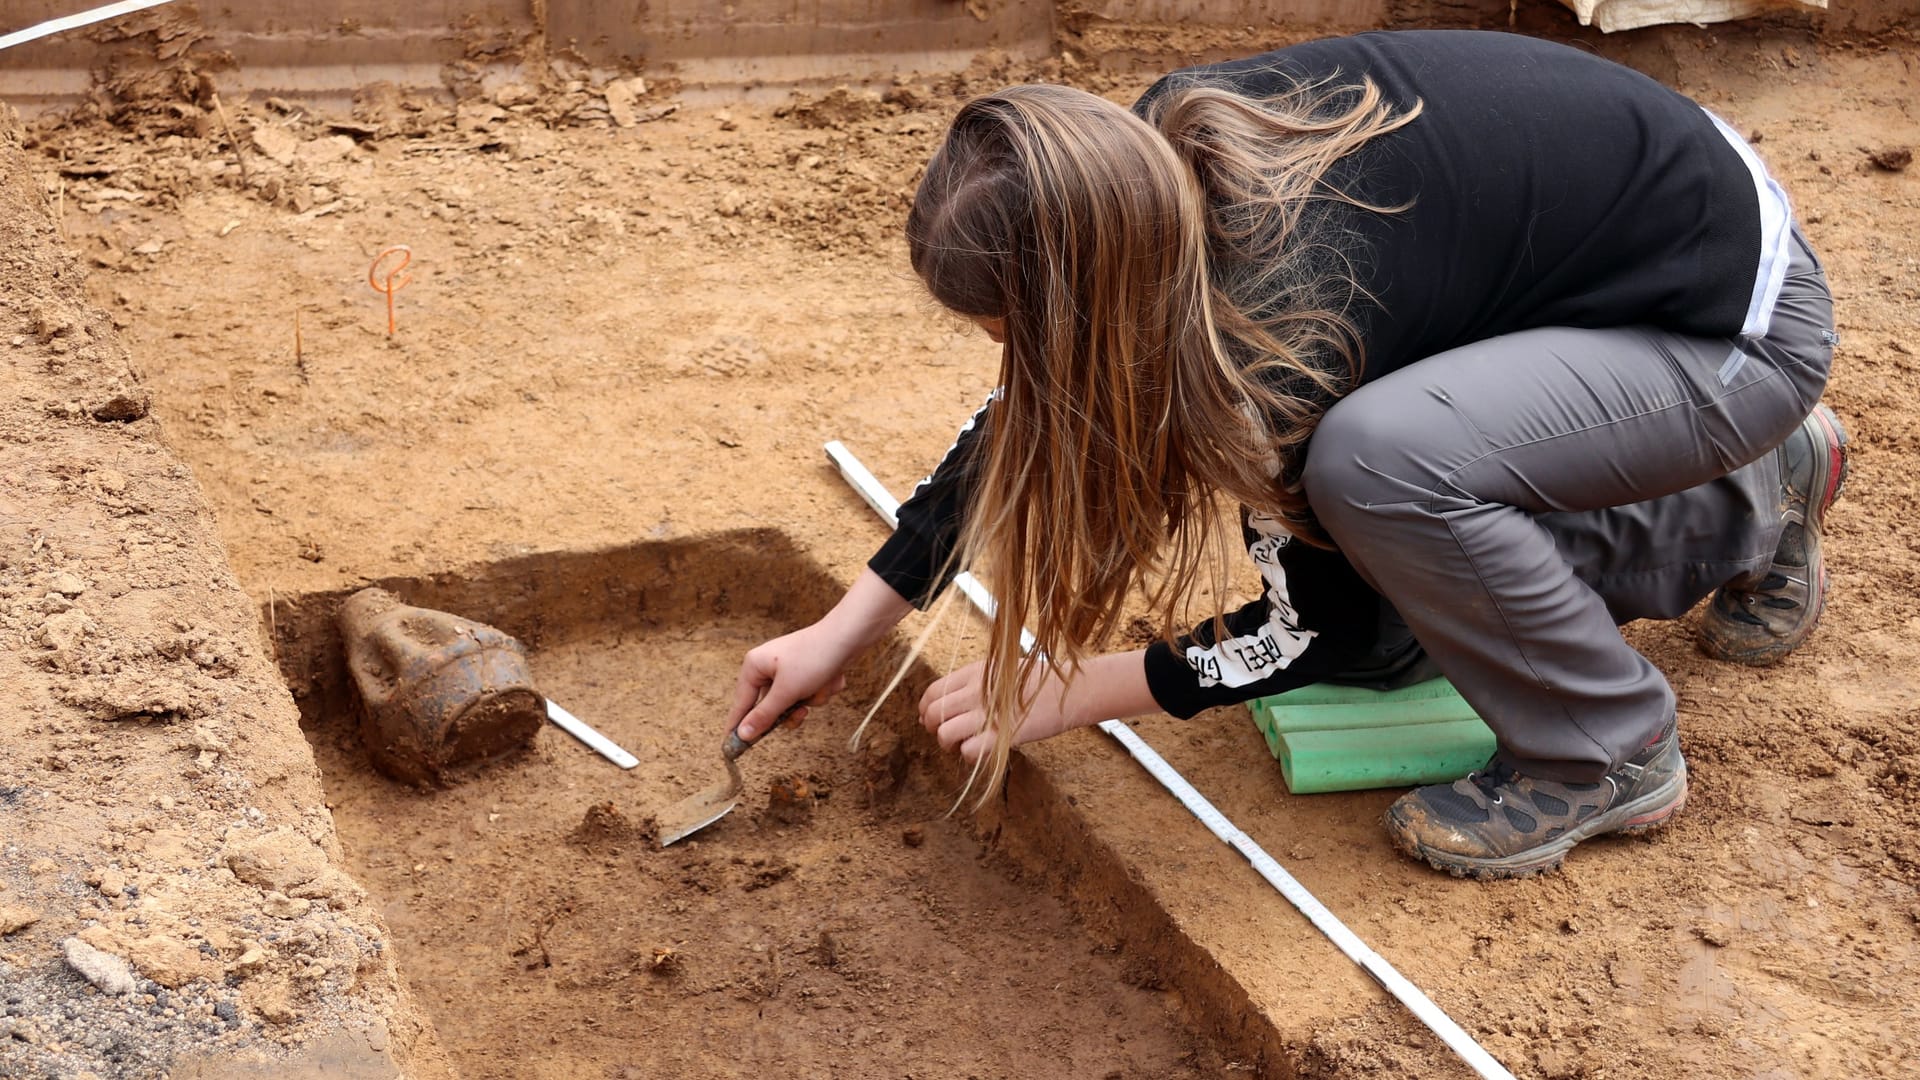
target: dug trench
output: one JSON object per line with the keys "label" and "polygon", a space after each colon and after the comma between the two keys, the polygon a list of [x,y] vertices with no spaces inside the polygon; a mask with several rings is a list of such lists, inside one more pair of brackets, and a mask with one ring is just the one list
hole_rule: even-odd
{"label": "dug trench", "polygon": [[[654,811],[721,779],[720,727],[742,651],[825,610],[837,591],[830,576],[777,531],[749,530],[593,552],[530,555],[438,575],[379,583],[414,605],[458,613],[511,632],[528,646],[536,686],[641,759],[625,772],[551,725],[531,745],[430,790],[394,782],[369,767],[335,617],[343,591],[274,599],[263,615],[313,748],[351,872],[367,887],[392,934],[399,963],[462,1077],[801,1075],[851,1077],[1018,1075],[1165,1077],[1218,1075],[1231,1060],[1271,1055],[1272,1031],[1216,1015],[1257,1016],[1143,897],[1034,769],[1022,768],[1007,789],[1020,804],[1013,813],[949,814],[966,775],[913,721],[912,702],[932,674],[917,660],[856,751],[845,748],[856,706],[833,703],[802,729],[781,732],[741,760],[748,786],[741,807],[707,830],[663,850],[651,822]],[[906,654],[897,641],[854,671],[844,702],[871,702]]]}
{"label": "dug trench", "polygon": [[[1010,82],[1065,81],[1126,102],[1165,68],[1271,48],[1314,31],[1274,17],[1255,27],[1074,22],[1043,59],[983,51],[967,67],[768,103],[682,101],[648,68],[647,122],[621,127],[598,76],[575,88],[563,57],[512,84],[369,95],[353,109],[278,100],[215,68],[234,131],[190,125],[175,93],[107,86],[98,102],[0,136],[0,293],[35,300],[12,314],[0,423],[6,710],[0,714],[0,912],[38,920],[0,938],[5,1075],[199,1075],[185,1059],[277,1055],[265,1075],[300,1076],[283,1059],[340,1035],[421,1078],[444,1075],[391,953],[471,1073],[476,1052],[529,1071],[593,1043],[614,1075],[728,1036],[839,1038],[777,1023],[809,978],[845,988],[836,970],[806,961],[819,935],[782,937],[780,995],[736,1002],[720,938],[703,945],[639,891],[542,931],[553,967],[525,970],[531,916],[475,938],[482,990],[592,970],[568,947],[634,948],[640,967],[593,1013],[586,993],[488,1013],[420,958],[418,911],[451,928],[518,867],[543,866],[582,903],[699,854],[724,904],[686,926],[788,926],[813,873],[797,852],[855,824],[944,898],[966,883],[1014,881],[937,929],[992,973],[968,984],[906,951],[893,890],[868,901],[865,935],[827,925],[835,952],[908,970],[855,1023],[929,1040],[915,1075],[965,1075],[967,1057],[1081,1013],[1078,981],[1004,982],[1030,953],[1107,964],[1093,988],[1147,987],[1220,1053],[1278,1076],[1463,1076],[1465,1069],[1097,732],[1026,746],[1007,801],[980,817],[943,818],[953,791],[896,702],[883,720],[916,769],[889,805],[865,806],[843,741],[878,684],[865,670],[844,702],[746,760],[754,798],[692,849],[595,855],[566,839],[602,801],[639,827],[656,802],[581,793],[518,850],[451,847],[502,868],[457,888],[444,852],[400,854],[396,840],[463,789],[420,795],[365,775],[345,703],[304,702],[351,851],[342,857],[307,747],[252,630],[255,603],[274,628],[297,685],[322,686],[329,603],[368,583],[520,633],[557,699],[644,753],[649,773],[621,777],[556,732],[496,774],[552,800],[571,777],[674,799],[717,779],[718,691],[746,641],[794,625],[828,598],[797,581],[814,561],[844,585],[885,535],[816,453],[827,438],[852,445],[897,493],[926,472],[992,384],[999,353],[929,312],[898,228],[919,169],[961,100]],[[1920,557],[1911,541],[1920,450],[1913,428],[1920,171],[1896,165],[1920,140],[1911,36],[1851,37],[1833,26],[1871,9],[1911,25],[1908,1],[1833,5],[1829,27],[1677,28],[1584,41],[1707,103],[1762,147],[1831,271],[1844,346],[1827,398],[1855,433],[1855,477],[1829,525],[1833,601],[1813,645],[1764,673],[1704,661],[1686,623],[1631,626],[1627,634],[1675,682],[1693,785],[1687,812],[1659,835],[1583,844],[1560,873],[1521,883],[1458,883],[1394,856],[1377,824],[1396,790],[1290,798],[1243,709],[1136,727],[1215,804],[1519,1076],[1553,1077],[1911,1076],[1920,843]],[[671,685],[669,716],[628,717],[550,664],[622,631],[650,643],[594,668]],[[291,927],[257,852],[296,833],[315,868],[352,867],[377,895],[369,902],[331,871]],[[114,998],[70,970],[61,943],[81,934],[180,986]],[[394,337],[365,275],[382,245],[406,242],[417,257]],[[830,793],[808,826],[765,819],[771,780],[796,773]],[[641,605],[669,552],[725,580]],[[695,679],[659,660],[697,624],[717,635]],[[774,849],[797,869],[769,888],[745,891],[746,866]],[[502,801],[450,819],[468,832],[524,826]],[[673,758],[630,733],[639,720],[689,734]],[[1522,29],[1566,31],[1557,4],[1521,5]],[[1007,937],[1051,893],[1049,935]],[[856,1075],[877,1052],[855,1047],[815,1071]],[[366,868],[370,836],[399,853],[383,876]],[[716,554],[752,534],[785,555]],[[675,948],[681,975],[651,972],[659,947]],[[1061,1073],[1023,1060],[978,1075]],[[767,978],[749,943],[739,978]],[[942,672],[979,652],[930,653]],[[379,911],[416,920],[390,939]]]}

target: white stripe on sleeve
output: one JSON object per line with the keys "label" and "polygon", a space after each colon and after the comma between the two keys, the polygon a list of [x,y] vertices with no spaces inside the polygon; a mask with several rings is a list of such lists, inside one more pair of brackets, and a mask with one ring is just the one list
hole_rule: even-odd
{"label": "white stripe on sleeve", "polygon": [[1249,517],[1249,524],[1260,537],[1248,548],[1265,584],[1268,619],[1250,634],[1226,638],[1210,648],[1192,644],[1185,651],[1185,660],[1197,675],[1200,687],[1240,687],[1257,683],[1286,668],[1305,651],[1318,632],[1300,628],[1298,613],[1291,604],[1285,569],[1280,562],[1280,553],[1293,539],[1277,519],[1255,513]]}

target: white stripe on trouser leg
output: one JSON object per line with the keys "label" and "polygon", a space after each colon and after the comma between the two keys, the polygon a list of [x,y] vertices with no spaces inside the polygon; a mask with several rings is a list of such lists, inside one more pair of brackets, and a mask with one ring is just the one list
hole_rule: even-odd
{"label": "white stripe on trouser leg", "polygon": [[1723,362],[1717,373],[1718,379],[1722,386],[1730,385],[1732,379],[1744,365],[1748,359],[1748,354],[1736,347]]}

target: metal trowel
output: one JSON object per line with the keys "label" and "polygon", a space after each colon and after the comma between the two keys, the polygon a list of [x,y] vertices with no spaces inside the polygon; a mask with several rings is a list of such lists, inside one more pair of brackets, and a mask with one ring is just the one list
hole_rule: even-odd
{"label": "metal trowel", "polygon": [[742,740],[735,730],[728,733],[721,751],[728,777],[726,781],[672,805],[655,814],[659,847],[664,848],[718,821],[739,803],[744,781],[736,761],[740,756],[790,717],[805,702],[797,702],[780,714],[752,743]]}

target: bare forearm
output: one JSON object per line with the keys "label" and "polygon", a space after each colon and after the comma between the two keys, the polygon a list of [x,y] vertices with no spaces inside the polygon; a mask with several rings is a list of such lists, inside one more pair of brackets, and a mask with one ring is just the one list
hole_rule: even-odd
{"label": "bare forearm", "polygon": [[913,605],[870,569],[863,569],[860,575],[831,611],[819,621],[846,645],[850,654],[861,652],[878,642],[913,609]]}
{"label": "bare forearm", "polygon": [[1161,712],[1149,689],[1146,675],[1143,649],[1104,655],[1084,661],[1067,691],[1064,711],[1068,728],[1090,726],[1106,719],[1131,717]]}

